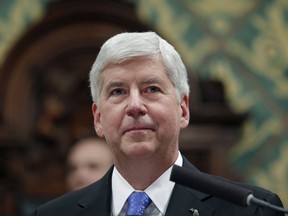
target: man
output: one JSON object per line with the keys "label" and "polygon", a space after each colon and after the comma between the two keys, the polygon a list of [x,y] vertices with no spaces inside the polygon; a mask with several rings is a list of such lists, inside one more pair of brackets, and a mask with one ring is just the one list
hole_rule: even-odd
{"label": "man", "polygon": [[[161,215],[174,216],[179,215],[226,216],[270,216],[283,215],[271,210],[254,207],[243,208],[229,203],[207,194],[187,188],[169,181],[171,170],[174,164],[185,167],[198,172],[179,152],[179,134],[181,129],[187,127],[189,120],[189,86],[187,80],[187,72],[179,55],[172,46],[153,32],[145,33],[125,33],[114,36],[103,45],[90,72],[90,81],[93,100],[92,110],[94,117],[94,124],[96,132],[100,137],[104,137],[111,148],[115,166],[109,170],[104,177],[92,185],[80,190],[63,196],[37,209],[33,215],[42,216],[79,215],[83,216],[102,215]],[[282,205],[278,196],[266,190],[250,186],[242,185],[253,190],[255,196],[268,201],[277,205]],[[135,204],[135,200],[140,202]]]}
{"label": "man", "polygon": [[67,158],[67,173],[66,177],[67,187],[69,191],[77,190],[82,188],[100,179],[107,171],[113,164],[111,152],[105,140],[95,137],[87,137],[79,140],[72,146],[68,153]]}

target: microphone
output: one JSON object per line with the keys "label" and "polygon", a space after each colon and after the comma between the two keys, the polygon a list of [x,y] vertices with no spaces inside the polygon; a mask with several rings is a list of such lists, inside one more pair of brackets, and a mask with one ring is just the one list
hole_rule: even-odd
{"label": "microphone", "polygon": [[228,181],[224,179],[218,178],[216,176],[212,176],[202,172],[195,172],[185,168],[175,165],[174,165],[171,173],[170,180],[174,182],[185,186],[214,196],[229,202],[245,207],[252,205],[256,205],[256,206],[269,208],[284,213],[288,213],[288,209],[285,209],[254,197],[252,190],[239,186]]}

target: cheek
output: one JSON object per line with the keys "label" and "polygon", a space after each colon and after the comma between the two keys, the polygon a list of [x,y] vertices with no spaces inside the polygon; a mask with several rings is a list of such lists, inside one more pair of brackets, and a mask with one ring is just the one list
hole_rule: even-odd
{"label": "cheek", "polygon": [[[110,136],[116,135],[115,132],[119,127],[121,123],[122,115],[123,115],[119,109],[115,106],[113,107],[103,107],[104,112],[102,114],[100,118],[101,118],[101,123],[103,131],[103,133],[106,138],[106,140]],[[108,136],[105,136],[106,135]]]}
{"label": "cheek", "polygon": [[180,122],[181,116],[181,110],[180,105],[173,103],[166,103],[162,108],[158,109],[158,115],[162,117],[163,121],[168,121],[165,123],[175,123],[173,124]]}
{"label": "cheek", "polygon": [[[164,133],[168,135],[166,136],[173,136],[177,134],[178,134],[181,122],[181,114],[180,109],[177,108],[173,109],[172,109],[166,106],[164,110],[163,108],[161,113],[159,113],[159,117],[161,115],[161,118],[159,122],[161,128],[162,125],[164,131],[162,132]],[[162,115],[160,114],[162,113]]]}

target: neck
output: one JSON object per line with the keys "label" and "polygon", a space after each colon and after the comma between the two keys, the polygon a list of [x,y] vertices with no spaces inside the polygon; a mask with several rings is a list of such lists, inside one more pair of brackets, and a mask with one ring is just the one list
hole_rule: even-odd
{"label": "neck", "polygon": [[119,172],[132,187],[136,190],[144,190],[147,188],[155,181],[168,169],[174,164],[178,155],[178,151],[177,154],[174,154],[173,157],[164,157],[144,159],[138,159],[138,158],[123,160],[124,159],[119,160],[115,160],[115,165]]}

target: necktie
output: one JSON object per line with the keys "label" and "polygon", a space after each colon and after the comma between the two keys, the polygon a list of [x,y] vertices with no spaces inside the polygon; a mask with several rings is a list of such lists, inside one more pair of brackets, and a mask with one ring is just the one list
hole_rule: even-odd
{"label": "necktie", "polygon": [[142,216],[144,213],[146,208],[150,205],[151,201],[151,200],[148,195],[144,192],[132,192],[128,199],[128,205],[126,213],[126,216]]}

